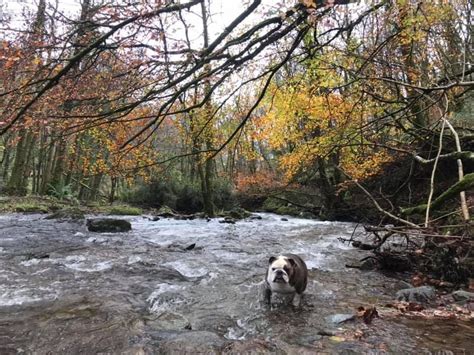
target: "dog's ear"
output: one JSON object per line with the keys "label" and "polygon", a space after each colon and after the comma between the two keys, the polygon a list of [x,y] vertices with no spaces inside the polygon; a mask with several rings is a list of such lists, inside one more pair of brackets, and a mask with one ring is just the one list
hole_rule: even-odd
{"label": "dog's ear", "polygon": [[288,260],[290,264],[292,267],[296,267],[298,266],[294,259],[290,258]]}
{"label": "dog's ear", "polygon": [[269,259],[269,264],[272,264],[277,258],[275,256],[271,256]]}

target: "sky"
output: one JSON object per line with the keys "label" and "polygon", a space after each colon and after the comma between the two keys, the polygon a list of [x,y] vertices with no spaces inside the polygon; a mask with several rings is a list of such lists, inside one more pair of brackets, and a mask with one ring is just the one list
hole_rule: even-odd
{"label": "sky", "polygon": [[[222,31],[229,24],[246,8],[246,4],[250,2],[249,0],[211,0],[211,20],[209,24],[211,38]],[[10,16],[11,19],[10,24],[13,28],[22,28],[24,25],[24,19],[22,14],[26,11],[32,13],[36,11],[38,0],[0,0],[0,20],[6,16]],[[80,0],[47,0],[48,6],[54,6],[57,2],[59,11],[71,15],[79,13],[80,9]],[[276,0],[263,0],[261,7],[268,8],[275,4]],[[195,15],[193,20],[192,15],[189,19],[196,27],[201,26],[201,19]],[[195,6],[193,11],[198,11],[200,6]],[[258,21],[257,15],[253,15],[253,20]],[[248,21],[252,21],[252,17]]]}

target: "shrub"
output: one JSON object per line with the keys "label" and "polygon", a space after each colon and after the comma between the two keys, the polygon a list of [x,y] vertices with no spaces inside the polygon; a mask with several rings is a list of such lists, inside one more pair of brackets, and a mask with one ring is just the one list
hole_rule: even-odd
{"label": "shrub", "polygon": [[[158,181],[157,180],[139,186],[122,194],[121,199],[128,203],[155,208],[159,208],[164,205],[168,206],[172,209],[184,213],[191,213],[203,210],[203,205],[200,183],[188,181],[178,178],[168,177]],[[218,209],[229,209],[235,205],[235,200],[232,194],[232,186],[229,181],[222,179],[216,179],[213,186],[214,200],[215,207]]]}

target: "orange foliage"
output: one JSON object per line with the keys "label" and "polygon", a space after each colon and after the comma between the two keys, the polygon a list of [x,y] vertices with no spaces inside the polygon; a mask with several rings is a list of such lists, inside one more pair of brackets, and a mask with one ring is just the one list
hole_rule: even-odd
{"label": "orange foliage", "polygon": [[282,180],[276,173],[268,170],[262,170],[252,174],[239,173],[234,181],[237,192],[248,195],[254,194],[256,195],[265,193],[269,191],[284,187]]}

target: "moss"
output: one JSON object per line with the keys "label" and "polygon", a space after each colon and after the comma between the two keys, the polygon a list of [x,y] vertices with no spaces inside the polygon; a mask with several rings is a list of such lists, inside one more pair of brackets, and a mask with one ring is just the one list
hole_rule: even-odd
{"label": "moss", "polygon": [[[431,204],[431,209],[435,210],[441,206],[444,202],[450,198],[454,197],[463,191],[467,191],[474,187],[474,173],[471,173],[464,176],[464,178],[453,185],[435,199]],[[414,207],[402,209],[402,214],[404,215],[421,214],[425,212],[427,208],[427,204],[421,204]]]}
{"label": "moss", "polygon": [[48,207],[44,205],[40,205],[32,203],[22,203],[14,206],[14,210],[15,212],[26,213],[48,213]]}
{"label": "moss", "polygon": [[112,206],[107,212],[108,214],[113,215],[141,215],[143,211],[139,208],[126,205],[118,205],[116,206]]}
{"label": "moss", "polygon": [[67,208],[56,211],[50,215],[45,218],[47,219],[59,219],[80,220],[85,219],[85,217],[84,213],[81,209],[72,207],[74,208]]}

